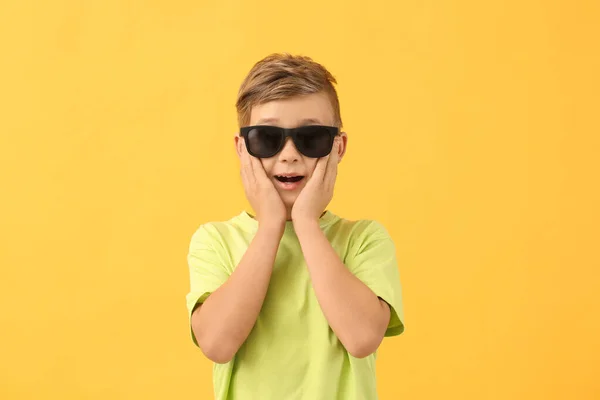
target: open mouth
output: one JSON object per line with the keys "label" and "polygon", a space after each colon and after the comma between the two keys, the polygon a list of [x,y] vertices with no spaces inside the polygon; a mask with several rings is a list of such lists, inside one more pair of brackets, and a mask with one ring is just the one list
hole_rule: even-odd
{"label": "open mouth", "polygon": [[275,176],[276,179],[281,182],[285,183],[289,183],[298,182],[304,178],[304,176]]}

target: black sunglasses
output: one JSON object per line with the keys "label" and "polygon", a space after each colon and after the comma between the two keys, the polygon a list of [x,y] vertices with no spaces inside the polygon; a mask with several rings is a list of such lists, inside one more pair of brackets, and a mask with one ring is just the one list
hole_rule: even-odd
{"label": "black sunglasses", "polygon": [[259,158],[269,158],[274,156],[283,149],[287,137],[291,136],[295,146],[299,152],[308,157],[313,158],[319,158],[327,156],[331,152],[333,145],[335,136],[339,134],[339,130],[337,127],[316,125],[303,126],[298,128],[288,129],[275,126],[258,125],[243,127],[240,130],[240,134],[245,140],[247,151],[253,156]]}

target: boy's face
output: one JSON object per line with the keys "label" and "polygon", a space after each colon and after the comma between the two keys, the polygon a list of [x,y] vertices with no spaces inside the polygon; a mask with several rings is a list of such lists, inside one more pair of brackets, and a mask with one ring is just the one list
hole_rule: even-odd
{"label": "boy's face", "polygon": [[[283,128],[295,128],[307,125],[318,125],[335,126],[334,115],[330,100],[325,93],[316,93],[283,100],[278,100],[254,106],[251,111],[250,123],[247,125],[271,125]],[[288,137],[282,150],[273,157],[260,159],[267,176],[271,180],[281,197],[289,213],[296,199],[314,172],[318,159],[305,156],[296,149],[291,137]],[[341,160],[345,152],[347,141],[346,133],[340,132],[339,160]],[[281,182],[281,175],[304,176],[298,183]],[[245,143],[243,138],[235,136],[236,148],[239,156]]]}

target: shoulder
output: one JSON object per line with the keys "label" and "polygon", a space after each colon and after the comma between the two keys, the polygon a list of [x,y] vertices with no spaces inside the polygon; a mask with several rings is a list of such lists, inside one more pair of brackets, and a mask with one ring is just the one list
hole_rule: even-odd
{"label": "shoulder", "polygon": [[384,224],[377,220],[371,219],[365,219],[351,220],[343,218],[339,218],[336,222],[333,234],[338,237],[345,236],[350,248],[358,249],[368,245],[374,242],[384,241],[393,242],[390,235]]}
{"label": "shoulder", "polygon": [[369,274],[371,270],[365,266],[371,265],[390,266],[395,265],[396,247],[391,236],[383,223],[377,220],[371,219],[361,219],[352,221],[347,219],[339,221],[339,228],[334,235],[332,242],[344,247],[342,251],[344,264],[348,266],[352,272],[358,275],[363,274]]}
{"label": "shoulder", "polygon": [[390,237],[388,231],[383,223],[373,219],[365,219],[351,220],[343,218],[339,218],[337,222],[338,228],[336,231],[339,233],[346,233],[352,238]]}
{"label": "shoulder", "polygon": [[239,217],[237,216],[225,221],[211,221],[202,223],[192,232],[190,247],[223,247],[223,244],[228,241],[234,236],[242,232],[243,228],[238,221]]}

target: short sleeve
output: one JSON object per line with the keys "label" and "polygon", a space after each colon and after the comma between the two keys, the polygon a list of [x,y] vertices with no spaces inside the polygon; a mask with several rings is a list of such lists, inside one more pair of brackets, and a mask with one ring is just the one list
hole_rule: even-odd
{"label": "short sleeve", "polygon": [[209,295],[220,287],[229,278],[229,274],[226,270],[222,255],[216,250],[217,246],[214,238],[209,232],[206,226],[204,225],[199,227],[192,236],[187,257],[190,280],[190,290],[186,297],[191,336],[194,344],[199,345],[191,328],[191,316],[196,307],[204,302]]}
{"label": "short sleeve", "polygon": [[404,330],[404,318],[401,286],[395,247],[392,239],[384,227],[376,221],[367,221],[368,225],[358,233],[350,248],[345,263],[351,272],[367,286],[380,298],[390,306],[391,312],[390,321],[384,336],[393,336],[400,335]]}

